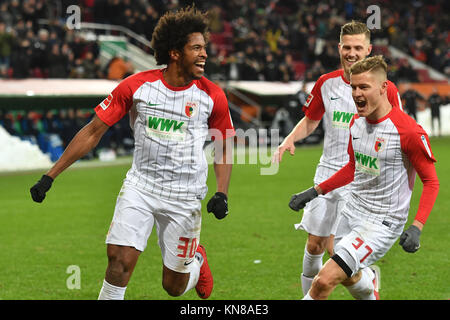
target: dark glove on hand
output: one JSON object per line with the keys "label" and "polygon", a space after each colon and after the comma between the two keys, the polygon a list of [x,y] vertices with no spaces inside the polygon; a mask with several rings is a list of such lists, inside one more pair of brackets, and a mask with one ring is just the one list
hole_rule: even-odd
{"label": "dark glove on hand", "polygon": [[289,203],[289,206],[292,210],[297,211],[304,208],[306,204],[306,203],[310,201],[318,196],[318,194],[314,187],[311,187],[311,188],[299,193],[293,195]]}
{"label": "dark glove on hand", "polygon": [[225,218],[228,214],[228,210],[227,197],[224,193],[220,192],[216,192],[214,196],[208,201],[207,206],[207,212],[209,213],[213,213],[217,219],[221,219]]}
{"label": "dark glove on hand", "polygon": [[408,229],[401,234],[399,243],[403,248],[406,252],[413,253],[417,251],[420,247],[420,238],[421,232],[419,228],[413,225],[411,225]]}
{"label": "dark glove on hand", "polygon": [[53,180],[50,176],[44,175],[43,175],[39,181],[32,187],[30,188],[30,192],[33,200],[40,203],[45,199],[46,193],[51,187]]}

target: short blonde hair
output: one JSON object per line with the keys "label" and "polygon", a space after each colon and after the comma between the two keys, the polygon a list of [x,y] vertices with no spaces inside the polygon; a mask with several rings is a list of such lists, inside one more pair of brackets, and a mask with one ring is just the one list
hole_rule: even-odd
{"label": "short blonde hair", "polygon": [[366,58],[357,62],[351,66],[350,71],[351,75],[355,74],[359,74],[370,71],[371,72],[377,72],[384,76],[385,77],[387,77],[387,65],[385,61],[384,60],[383,56],[379,55],[375,56]]}
{"label": "short blonde hair", "polygon": [[371,33],[369,28],[368,28],[366,24],[361,22],[352,20],[351,22],[345,24],[341,27],[340,38],[340,42],[342,42],[342,37],[345,35],[353,35],[364,34],[367,40],[370,42],[371,37]]}

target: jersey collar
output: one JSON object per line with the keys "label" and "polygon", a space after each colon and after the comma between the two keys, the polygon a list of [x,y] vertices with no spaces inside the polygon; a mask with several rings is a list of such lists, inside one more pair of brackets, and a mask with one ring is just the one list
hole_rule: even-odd
{"label": "jersey collar", "polygon": [[371,124],[376,124],[380,123],[389,118],[390,118],[394,110],[394,107],[392,107],[391,111],[387,114],[381,118],[377,120],[371,120],[367,118],[366,119],[367,122]]}
{"label": "jersey collar", "polygon": [[191,81],[188,85],[182,87],[178,87],[172,86],[165,81],[164,76],[164,72],[166,68],[162,68],[164,69],[160,69],[160,78],[163,84],[169,89],[173,91],[182,91],[187,89],[191,87],[195,82],[195,80]]}

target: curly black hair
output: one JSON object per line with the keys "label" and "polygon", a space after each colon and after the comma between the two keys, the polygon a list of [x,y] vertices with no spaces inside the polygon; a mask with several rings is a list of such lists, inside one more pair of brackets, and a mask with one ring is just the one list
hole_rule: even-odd
{"label": "curly black hair", "polygon": [[168,64],[170,59],[169,51],[174,49],[182,51],[184,46],[188,41],[188,36],[192,33],[198,32],[203,34],[205,41],[208,39],[209,33],[209,24],[208,13],[202,13],[194,7],[189,6],[175,12],[167,11],[160,19],[153,32],[152,37],[151,45],[154,51],[155,58],[158,65],[164,64]]}

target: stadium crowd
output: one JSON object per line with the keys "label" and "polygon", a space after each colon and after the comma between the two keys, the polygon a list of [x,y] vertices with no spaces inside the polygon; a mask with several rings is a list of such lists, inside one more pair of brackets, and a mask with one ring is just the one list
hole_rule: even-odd
{"label": "stadium crowd", "polygon": [[[366,11],[371,1],[337,0],[306,0],[302,1],[290,0],[225,0],[193,1],[197,8],[211,11],[211,33],[206,72],[207,76],[214,80],[315,81],[320,75],[338,68],[339,60],[337,48],[341,24],[353,19],[365,21],[368,15]],[[0,78],[12,79],[33,78],[103,78],[120,80],[134,71],[129,62],[116,56],[102,68],[99,56],[100,50],[99,43],[83,38],[77,30],[72,30],[66,26],[66,8],[75,4],[80,7],[81,21],[109,24],[124,26],[150,40],[155,24],[164,12],[192,4],[193,0],[63,0],[54,2],[42,0],[2,0],[0,4]],[[441,13],[449,11],[450,2],[442,0],[406,2],[398,1],[378,1],[381,12],[381,30],[372,29],[373,54],[382,53],[388,62],[390,80],[396,82],[417,82],[421,80],[417,72],[411,67],[406,59],[394,59],[386,48],[387,43],[392,45],[422,62],[450,76],[450,57],[448,27],[448,16]],[[0,122],[14,135],[25,135],[22,123],[27,119],[40,128],[39,132],[50,132],[45,125],[48,114],[36,113],[13,116],[9,111],[1,113]],[[67,115],[53,111],[54,119],[62,131],[58,132],[64,145],[79,124],[87,119],[78,115],[79,119],[71,124],[65,120],[78,112],[64,111]],[[120,132],[111,134],[113,138],[122,136]],[[151,48],[142,48],[151,53]]]}
{"label": "stadium crowd", "polygon": [[[194,1],[198,8],[211,10],[212,16],[210,52],[207,73],[213,78],[251,80],[284,81],[297,80],[301,77],[314,81],[322,73],[336,68],[339,63],[336,48],[340,25],[351,19],[365,21],[368,16],[366,11],[371,1],[333,0],[323,1],[267,0],[263,1],[237,0],[223,1],[213,0],[209,1]],[[76,31],[65,28],[66,8],[75,4],[80,6],[83,21],[119,25],[123,26],[149,39],[159,17],[166,11],[191,4],[191,0],[87,0],[50,2],[43,0],[3,0],[0,6],[0,77],[9,78],[39,77],[46,78],[108,78],[109,69],[101,69],[99,58],[99,45],[94,41],[86,41]],[[418,60],[450,75],[449,53],[448,16],[441,13],[449,10],[449,3],[443,0],[406,2],[396,1],[380,1],[378,5],[381,11],[381,30],[373,30],[374,44],[381,43],[381,50],[388,43],[411,55]],[[390,60],[392,80],[418,81],[417,75],[404,60]],[[40,24],[40,19],[49,20],[48,24]]]}

